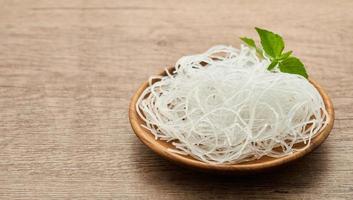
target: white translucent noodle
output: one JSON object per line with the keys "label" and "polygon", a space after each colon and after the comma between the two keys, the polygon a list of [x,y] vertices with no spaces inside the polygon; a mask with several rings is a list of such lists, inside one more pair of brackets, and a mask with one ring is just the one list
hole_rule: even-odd
{"label": "white translucent noodle", "polygon": [[153,134],[156,139],[165,140],[173,144],[172,152],[191,156],[199,160],[209,163],[236,163],[258,159],[265,155],[271,157],[282,157],[297,151],[293,144],[304,142],[308,146],[312,138],[316,136],[327,124],[327,113],[321,96],[314,86],[306,79],[298,75],[268,71],[269,59],[258,59],[255,51],[244,45],[239,49],[227,46],[216,46],[201,54],[183,57],[175,64],[175,71],[169,73],[165,76],[150,77],[150,83],[138,100],[136,107],[139,115],[146,124],[142,125]]}

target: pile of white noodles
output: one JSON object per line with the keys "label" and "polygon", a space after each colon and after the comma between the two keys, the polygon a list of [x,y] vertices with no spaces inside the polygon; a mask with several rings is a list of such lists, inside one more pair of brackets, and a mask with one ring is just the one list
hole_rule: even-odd
{"label": "pile of white noodles", "polygon": [[309,145],[311,139],[325,127],[327,122],[327,112],[321,96],[312,84],[306,79],[298,75],[278,72],[271,72],[266,69],[270,62],[267,58],[259,59],[254,50],[242,45],[240,50],[229,46],[216,46],[201,54],[183,57],[175,64],[175,71],[164,76],[151,77],[149,86],[144,91],[136,105],[139,116],[146,122],[142,126],[149,130],[158,139],[165,140],[172,143],[175,148],[169,150],[173,152],[191,156],[199,160],[209,163],[237,163],[261,158],[262,156],[279,157],[285,156],[298,150],[292,145],[302,142]]}

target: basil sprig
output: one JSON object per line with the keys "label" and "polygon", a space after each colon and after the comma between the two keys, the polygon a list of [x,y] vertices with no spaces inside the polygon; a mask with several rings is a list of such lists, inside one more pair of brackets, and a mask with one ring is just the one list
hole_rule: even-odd
{"label": "basil sprig", "polygon": [[297,58],[291,55],[293,51],[283,52],[285,45],[283,40],[281,36],[277,34],[267,30],[256,27],[255,28],[260,38],[261,42],[261,47],[257,47],[255,42],[252,38],[242,37],[240,38],[244,43],[250,47],[255,48],[257,53],[262,57],[264,52],[271,62],[269,66],[268,65],[268,70],[272,71],[273,69],[278,68],[281,72],[301,75],[306,78],[308,78],[308,75],[306,71],[303,63]]}

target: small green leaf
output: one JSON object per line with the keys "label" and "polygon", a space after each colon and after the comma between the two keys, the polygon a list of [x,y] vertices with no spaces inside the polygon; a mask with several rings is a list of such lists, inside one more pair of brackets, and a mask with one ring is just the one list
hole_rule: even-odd
{"label": "small green leaf", "polygon": [[239,38],[246,44],[250,47],[255,48],[258,55],[262,58],[263,58],[263,54],[261,49],[257,47],[256,46],[255,41],[253,39],[244,37]]}
{"label": "small green leaf", "polygon": [[269,65],[267,69],[270,70],[272,70],[278,63],[278,61],[277,60],[273,60],[271,64]]}
{"label": "small green leaf", "polygon": [[254,40],[250,38],[244,37],[239,38],[246,44],[250,47],[256,48],[256,45]]}
{"label": "small green leaf", "polygon": [[294,57],[290,57],[284,60],[280,63],[279,64],[279,68],[281,72],[289,73],[293,74],[297,74],[302,76],[306,78],[308,78],[308,77],[307,73],[304,67],[304,65],[298,58]]}
{"label": "small green leaf", "polygon": [[284,43],[282,37],[275,33],[256,27],[255,28],[258,33],[260,37],[262,46],[266,54],[274,59],[279,58],[281,55],[284,48]]}
{"label": "small green leaf", "polygon": [[279,60],[284,60],[288,58],[292,53],[292,51],[287,51],[289,52],[284,53],[280,56]]}

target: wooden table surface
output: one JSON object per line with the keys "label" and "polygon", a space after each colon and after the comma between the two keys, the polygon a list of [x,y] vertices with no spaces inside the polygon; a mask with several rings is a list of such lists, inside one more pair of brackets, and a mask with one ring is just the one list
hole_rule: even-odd
{"label": "wooden table surface", "polygon": [[[115,0],[73,1],[69,0],[61,1],[26,0],[20,1],[0,0],[0,199],[245,199],[353,199],[353,1],[347,0],[332,1],[328,0],[271,1],[223,0],[214,1],[164,0],[129,1]],[[335,127],[326,142],[309,156],[280,170],[269,173],[242,177],[205,174],[181,168],[158,157],[143,145],[133,133],[128,120],[128,106],[130,98],[142,82],[165,67],[173,65],[178,58],[184,55],[199,53],[216,44],[240,45],[239,36],[256,36],[253,26],[266,28],[279,33],[286,39],[288,48],[304,61],[311,76],[326,88],[333,101],[336,112]]]}

